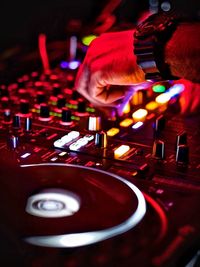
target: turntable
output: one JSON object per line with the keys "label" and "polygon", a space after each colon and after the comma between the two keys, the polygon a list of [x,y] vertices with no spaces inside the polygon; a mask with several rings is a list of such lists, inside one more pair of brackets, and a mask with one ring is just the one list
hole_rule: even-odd
{"label": "turntable", "polygon": [[[174,266],[168,264],[169,259],[175,261],[180,252],[187,248],[195,239],[196,230],[194,226],[188,224],[188,219],[193,215],[179,212],[179,222],[171,220],[176,210],[173,205],[180,207],[180,203],[171,203],[172,207],[168,206],[169,211],[158,197],[153,199],[152,194],[162,195],[162,192],[152,187],[148,190],[144,188],[140,189],[131,181],[116,174],[93,168],[83,166],[66,164],[43,163],[17,166],[7,171],[7,175],[1,178],[4,184],[4,189],[1,196],[1,224],[3,254],[1,256],[3,262],[7,266],[16,266],[17,262],[23,266],[133,266]],[[188,202],[192,203],[195,197],[188,196]],[[176,249],[170,250],[171,246],[177,246]],[[169,194],[164,193],[167,199]],[[182,197],[187,198],[182,192]],[[177,240],[182,241],[177,245]],[[176,192],[173,192],[173,200]]]}

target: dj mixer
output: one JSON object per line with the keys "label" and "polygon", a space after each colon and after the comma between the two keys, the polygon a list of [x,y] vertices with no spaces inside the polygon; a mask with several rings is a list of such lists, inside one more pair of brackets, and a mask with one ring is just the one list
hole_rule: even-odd
{"label": "dj mixer", "polygon": [[0,240],[1,246],[0,261],[2,266],[100,267],[183,267],[200,266],[200,205],[200,159],[199,152],[200,116],[183,117],[179,111],[179,96],[184,88],[183,84],[166,81],[155,84],[145,89],[139,87],[123,108],[122,115],[115,112],[109,117],[95,107],[74,90],[74,82],[80,61],[73,60],[69,62],[61,60],[55,67],[48,70],[36,70],[22,75],[13,81],[0,85],[0,153],[1,159],[0,192]]}

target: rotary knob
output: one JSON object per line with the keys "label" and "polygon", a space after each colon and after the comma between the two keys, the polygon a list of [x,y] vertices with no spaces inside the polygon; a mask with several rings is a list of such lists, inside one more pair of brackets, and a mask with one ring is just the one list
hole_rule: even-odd
{"label": "rotary knob", "polygon": [[32,119],[28,117],[26,117],[25,120],[24,124],[24,128],[26,132],[30,132],[32,129]]}
{"label": "rotary knob", "polygon": [[72,123],[71,117],[72,113],[71,115],[71,110],[68,110],[70,109],[64,107],[63,109],[62,107],[61,121],[60,123],[64,125],[68,125]]}
{"label": "rotary knob", "polygon": [[62,109],[60,108],[65,107],[66,102],[66,98],[62,95],[60,93],[57,97],[57,108]]}
{"label": "rotary knob", "polygon": [[95,135],[95,145],[100,148],[106,148],[107,146],[107,134],[103,131],[99,131],[101,132],[97,132]]}
{"label": "rotary knob", "polygon": [[44,121],[49,121],[51,119],[50,114],[50,110],[48,105],[44,103],[40,105],[40,115],[39,120]]}
{"label": "rotary knob", "polygon": [[14,115],[13,119],[13,123],[12,124],[14,129],[19,129],[21,126],[21,119],[19,115],[17,114],[15,115]]}
{"label": "rotary knob", "polygon": [[29,102],[25,99],[21,99],[20,102],[20,110],[21,114],[25,114],[24,115],[29,113]]}
{"label": "rotary knob", "polygon": [[40,91],[38,91],[37,94],[36,99],[38,104],[45,103],[46,99],[44,92]]}
{"label": "rotary knob", "polygon": [[9,148],[14,150],[15,149],[19,146],[19,137],[14,135],[10,135],[12,136],[9,136],[7,143],[7,144]]}

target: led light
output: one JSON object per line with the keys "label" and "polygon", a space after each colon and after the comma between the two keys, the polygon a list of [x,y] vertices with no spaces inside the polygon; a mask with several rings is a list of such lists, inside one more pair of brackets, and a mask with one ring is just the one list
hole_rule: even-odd
{"label": "led light", "polygon": [[53,162],[57,160],[58,158],[59,157],[54,157],[52,158],[51,159],[52,163]]}
{"label": "led light", "polygon": [[130,118],[128,118],[124,119],[124,120],[120,122],[120,126],[123,127],[129,127],[133,122],[134,121]]}
{"label": "led light", "polygon": [[152,90],[157,93],[161,93],[165,92],[166,88],[164,85],[160,84],[155,84],[157,85],[152,86]]}
{"label": "led light", "polygon": [[130,111],[130,104],[131,103],[127,102],[122,111],[123,114],[128,114]]}
{"label": "led light", "polygon": [[33,195],[28,198],[26,208],[26,212],[32,215],[39,217],[52,218],[56,218],[70,216],[77,212],[80,208],[80,200],[78,196],[71,192],[66,190],[58,189],[53,189],[55,188],[51,189],[45,190],[40,193]]}
{"label": "led light", "polygon": [[80,64],[80,62],[76,60],[72,60],[74,61],[69,62],[69,69],[74,70],[78,68]]}
{"label": "led light", "polygon": [[77,131],[72,131],[68,133],[68,136],[72,138],[72,140],[73,140],[80,136],[80,133]]}
{"label": "led light", "polygon": [[60,66],[62,69],[67,69],[69,64],[67,61],[61,61]]}
{"label": "led light", "polygon": [[139,121],[132,126],[133,129],[137,129],[141,127],[143,124],[143,122]]}
{"label": "led light", "polygon": [[152,101],[148,103],[147,103],[145,107],[146,109],[152,111],[156,109],[157,107],[158,109],[158,103],[154,102],[156,101]]}
{"label": "led light", "polygon": [[162,94],[161,94],[155,98],[155,101],[159,104],[164,104],[168,103],[169,99],[170,101],[170,95],[168,93],[164,93]]}
{"label": "led light", "polygon": [[30,156],[32,154],[30,153],[26,153],[22,155],[21,154],[21,158],[25,159],[26,158]]}
{"label": "led light", "polygon": [[145,118],[148,113],[146,109],[139,109],[133,113],[132,116],[134,120],[141,120]]}
{"label": "led light", "polygon": [[89,35],[82,38],[82,43],[87,46],[89,46],[92,41],[98,36],[95,35]]}
{"label": "led light", "polygon": [[170,96],[171,97],[175,96],[181,93],[184,89],[184,85],[182,84],[176,84],[174,85],[170,88],[169,89],[168,93]]}
{"label": "led light", "polygon": [[112,128],[107,131],[107,135],[112,137],[113,136],[114,136],[119,133],[120,130],[117,128]]}
{"label": "led light", "polygon": [[127,145],[121,145],[121,146],[116,149],[115,148],[114,155],[114,156],[116,159],[121,157],[130,150],[130,147]]}

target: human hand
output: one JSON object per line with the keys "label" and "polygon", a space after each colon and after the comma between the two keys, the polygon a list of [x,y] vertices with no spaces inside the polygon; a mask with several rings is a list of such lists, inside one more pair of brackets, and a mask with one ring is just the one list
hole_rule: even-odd
{"label": "human hand", "polygon": [[[84,60],[78,71],[75,83],[75,89],[87,99],[96,106],[103,107],[116,107],[126,96],[128,92],[128,88],[126,85],[136,85],[145,81],[144,73],[136,62],[136,58],[133,52],[133,38],[134,30],[130,30],[128,31],[105,33],[103,34],[92,42],[87,52]],[[126,86],[116,86],[118,85],[124,85]]]}
{"label": "human hand", "polygon": [[180,83],[184,85],[184,91],[181,93],[179,103],[180,101],[181,113],[181,114],[186,115],[191,115],[200,112],[200,85],[199,83],[195,83],[191,81],[183,79],[181,79],[174,83]]}

